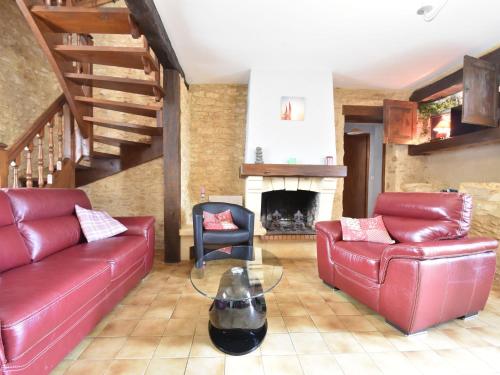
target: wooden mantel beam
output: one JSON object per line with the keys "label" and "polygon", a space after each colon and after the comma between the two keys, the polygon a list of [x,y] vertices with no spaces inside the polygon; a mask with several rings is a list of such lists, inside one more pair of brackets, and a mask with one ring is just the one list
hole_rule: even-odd
{"label": "wooden mantel beam", "polygon": [[[409,101],[420,102],[425,102],[437,100],[439,99],[458,92],[462,90],[463,73],[463,69],[460,69],[434,82],[414,91],[410,97]],[[500,64],[500,48],[495,49],[495,50],[480,57],[480,59],[493,63]]]}
{"label": "wooden mantel beam", "polygon": [[140,30],[147,40],[164,69],[173,69],[180,73],[185,81],[185,74],[179,62],[168,36],[160,16],[153,0],[125,0],[127,6],[132,14],[134,20],[138,25]]}
{"label": "wooden mantel beam", "polygon": [[288,164],[242,164],[240,170],[240,177],[256,176],[277,177],[319,177],[342,178],[347,177],[347,167],[343,165],[310,165]]}

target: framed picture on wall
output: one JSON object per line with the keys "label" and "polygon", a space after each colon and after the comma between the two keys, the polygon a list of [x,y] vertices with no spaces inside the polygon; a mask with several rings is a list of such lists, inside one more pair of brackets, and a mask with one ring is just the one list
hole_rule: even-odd
{"label": "framed picture on wall", "polygon": [[305,112],[305,97],[297,97],[281,96],[281,120],[290,121],[303,121]]}

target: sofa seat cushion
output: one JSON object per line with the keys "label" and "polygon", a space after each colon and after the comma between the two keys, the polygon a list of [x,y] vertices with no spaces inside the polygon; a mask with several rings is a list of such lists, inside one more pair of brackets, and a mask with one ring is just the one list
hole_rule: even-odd
{"label": "sofa seat cushion", "polygon": [[340,241],[335,243],[332,254],[333,262],[364,276],[375,282],[379,282],[379,273],[380,263],[383,251],[390,245],[370,242],[354,242]]}
{"label": "sofa seat cushion", "polygon": [[102,298],[106,292],[106,287],[111,283],[111,268],[107,262],[96,260],[84,260],[76,258],[64,251],[49,257],[41,261],[10,270],[0,275],[0,311],[1,333],[8,362],[13,361],[39,342],[46,340],[51,341],[56,338],[57,328],[79,310],[85,303]]}
{"label": "sofa seat cushion", "polygon": [[226,230],[208,230],[203,232],[203,243],[208,244],[226,244],[230,243],[232,244],[248,242],[249,240],[249,232],[246,230],[239,229],[230,231]]}
{"label": "sofa seat cushion", "polygon": [[113,280],[119,277],[125,273],[134,265],[141,260],[144,260],[148,253],[147,240],[142,236],[121,236],[101,240],[93,242],[76,245],[64,251],[71,253],[75,257],[82,259],[93,259],[107,261],[111,266],[111,271]]}

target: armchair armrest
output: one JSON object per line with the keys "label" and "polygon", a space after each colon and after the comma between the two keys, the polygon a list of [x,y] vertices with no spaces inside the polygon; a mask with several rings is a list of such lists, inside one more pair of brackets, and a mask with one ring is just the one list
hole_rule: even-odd
{"label": "armchair armrest", "polygon": [[147,237],[149,229],[153,227],[155,222],[155,218],[151,216],[138,216],[134,217],[114,217],[114,218],[127,227],[127,231],[121,235],[134,235],[143,236]]}
{"label": "armchair armrest", "polygon": [[480,238],[467,238],[455,240],[449,240],[431,241],[419,243],[402,243],[390,246],[385,249],[382,254],[380,268],[380,275],[379,279],[383,282],[390,260],[398,258],[420,260],[426,260],[447,258],[464,256],[495,251],[498,246],[498,241],[490,238],[478,237]]}
{"label": "armchair armrest", "polygon": [[341,224],[339,220],[333,221],[325,221],[317,222],[315,226],[317,232],[324,234],[332,244],[342,240],[342,229]]}

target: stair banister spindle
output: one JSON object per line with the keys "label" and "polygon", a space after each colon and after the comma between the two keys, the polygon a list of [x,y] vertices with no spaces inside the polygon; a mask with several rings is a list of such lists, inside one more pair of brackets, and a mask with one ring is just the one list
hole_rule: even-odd
{"label": "stair banister spindle", "polygon": [[44,186],[43,167],[43,139],[41,135],[37,133],[36,137],[38,145],[38,187],[41,188]]}
{"label": "stair banister spindle", "polygon": [[57,158],[56,168],[58,171],[62,170],[63,154],[63,114],[62,110],[58,112],[57,117],[58,121],[57,122],[57,145],[58,143]]}
{"label": "stair banister spindle", "polygon": [[26,157],[26,186],[27,188],[31,188],[33,187],[32,178],[32,161],[31,152],[30,148],[27,146],[25,147]]}
{"label": "stair banister spindle", "polygon": [[47,176],[47,184],[50,185],[53,183],[53,176],[55,168],[54,157],[54,119],[53,119],[49,122],[48,127],[49,131],[48,148],[48,168],[49,172]]}
{"label": "stair banister spindle", "polygon": [[18,167],[16,161],[12,161],[10,165],[12,170],[12,187],[15,188],[19,188],[19,184]]}

